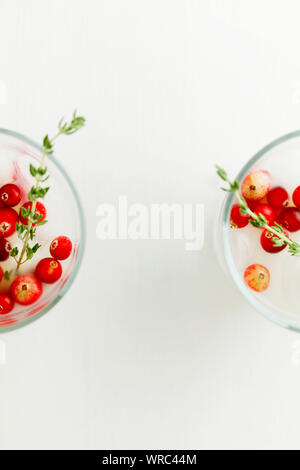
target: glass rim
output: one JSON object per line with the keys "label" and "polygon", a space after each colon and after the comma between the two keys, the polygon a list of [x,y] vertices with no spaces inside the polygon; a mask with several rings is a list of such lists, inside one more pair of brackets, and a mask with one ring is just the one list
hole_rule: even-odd
{"label": "glass rim", "polygon": [[[265,317],[280,326],[299,333],[300,331],[300,327],[296,327],[279,318],[271,312],[254,297],[243,281],[238,271],[234,262],[230,244],[228,227],[229,227],[230,212],[234,199],[234,194],[231,192],[226,195],[221,222],[221,232],[222,246],[225,260],[231,276],[238,288],[249,304]],[[280,145],[285,142],[297,137],[300,137],[300,130],[297,130],[284,135],[274,140],[265,146],[250,158],[242,168],[236,177],[240,182],[245,178],[251,168],[262,156],[275,147]]]}
{"label": "glass rim", "polygon": [[[0,334],[6,333],[13,330],[26,326],[36,320],[40,318],[55,306],[63,297],[70,288],[76,277],[83,258],[86,240],[86,230],[84,213],[80,199],[76,189],[70,177],[60,162],[52,154],[48,156],[64,177],[74,197],[79,213],[80,240],[78,252],[73,269],[69,277],[55,298],[35,314],[28,317],[17,323],[0,328]],[[42,146],[26,136],[18,132],[3,128],[0,128],[0,134],[13,137],[33,147],[41,152],[44,150]]]}

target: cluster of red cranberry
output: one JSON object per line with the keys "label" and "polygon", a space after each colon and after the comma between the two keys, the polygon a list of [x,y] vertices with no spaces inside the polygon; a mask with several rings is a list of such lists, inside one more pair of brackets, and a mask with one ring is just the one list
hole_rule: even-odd
{"label": "cluster of red cranberry", "polygon": [[[284,234],[289,238],[289,232],[295,232],[300,230],[300,185],[295,189],[292,195],[292,204],[289,199],[289,195],[286,189],[280,186],[276,186],[271,189],[271,180],[269,172],[265,170],[258,170],[251,173],[243,180],[241,187],[241,192],[246,201],[248,206],[255,214],[264,216],[269,226],[273,226],[275,221],[282,226],[284,230]],[[269,285],[270,275],[267,268],[258,264],[253,264],[246,269],[244,276],[246,283],[254,290],[260,292],[266,289]],[[285,249],[286,244],[279,246],[274,246],[273,239],[277,235],[270,233],[267,229],[263,229],[261,234],[260,241],[261,246],[267,253],[277,253]],[[251,217],[248,215],[243,215],[238,204],[234,204],[231,211],[230,222],[232,227],[242,228],[247,226]]]}
{"label": "cluster of red cranberry", "polygon": [[[6,314],[11,312],[16,302],[22,305],[29,305],[37,301],[43,292],[42,283],[52,284],[58,280],[62,274],[62,267],[60,261],[66,259],[70,256],[72,249],[72,243],[68,237],[64,236],[57,236],[51,243],[49,249],[51,256],[40,260],[36,266],[34,273],[23,274],[16,277],[10,286],[9,292],[0,293],[0,314]],[[22,196],[22,192],[18,186],[12,183],[3,185],[0,190],[0,261],[4,261],[8,259],[12,248],[10,242],[6,239],[16,233],[16,224],[20,223],[24,225],[28,225],[28,218],[24,217],[22,213],[22,208],[32,210],[32,201],[27,201],[21,206],[18,211],[13,208],[20,204]],[[39,222],[46,218],[46,208],[41,202],[37,201],[35,211],[40,217]],[[0,282],[2,281],[4,273],[0,265]]]}

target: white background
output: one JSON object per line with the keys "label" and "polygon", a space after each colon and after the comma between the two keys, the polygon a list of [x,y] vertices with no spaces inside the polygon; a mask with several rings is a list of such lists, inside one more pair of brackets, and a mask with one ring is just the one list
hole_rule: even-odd
{"label": "white background", "polygon": [[[287,132],[300,128],[300,7],[297,1],[84,0],[18,0],[0,0],[0,75],[1,85],[0,126],[19,131],[39,141],[46,132],[52,133],[61,114],[69,115],[75,106],[87,117],[87,126],[79,135],[59,141],[56,152],[78,187],[86,213],[88,238],[84,262],[77,279],[65,298],[47,315],[27,327],[0,336],[6,347],[6,362],[0,365],[0,448],[100,448],[105,449],[156,448],[300,448],[299,426],[300,416],[300,337],[269,322],[253,311],[220,269],[213,251],[212,233],[220,196],[213,165],[217,162],[235,174],[249,157],[269,141]],[[103,202],[117,204],[119,195],[126,195],[130,203],[203,203],[205,207],[205,244],[201,252],[186,252],[183,241],[99,241],[96,237],[96,207]]]}

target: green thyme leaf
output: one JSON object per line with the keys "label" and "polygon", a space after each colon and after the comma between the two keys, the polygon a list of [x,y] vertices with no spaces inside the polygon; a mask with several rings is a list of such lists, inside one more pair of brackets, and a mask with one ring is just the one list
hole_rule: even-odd
{"label": "green thyme leaf", "polygon": [[44,138],[43,142],[43,146],[44,148],[47,152],[48,153],[52,153],[53,144],[52,143],[47,134]]}
{"label": "green thyme leaf", "polygon": [[281,232],[282,233],[284,233],[284,231],[283,227],[276,222],[274,222],[274,224],[273,228]]}
{"label": "green thyme leaf", "polygon": [[289,246],[289,253],[293,256],[300,256],[300,247],[297,243],[293,243],[293,244]]}
{"label": "green thyme leaf", "polygon": [[227,174],[224,169],[223,169],[220,167],[216,165],[217,171],[218,176],[225,181],[227,181]]}
{"label": "green thyme leaf", "polygon": [[29,232],[30,239],[33,240],[35,236],[36,232],[36,229],[32,226],[31,225]]}
{"label": "green thyme leaf", "polygon": [[47,170],[47,169],[45,166],[44,168],[40,167],[37,169],[37,173],[42,176],[46,174]]}
{"label": "green thyme leaf", "polygon": [[259,220],[255,219],[250,219],[249,221],[251,225],[253,225],[255,227],[261,227],[261,224]]}
{"label": "green thyme leaf", "polygon": [[21,214],[24,218],[28,218],[31,213],[30,209],[28,209],[24,207],[22,207],[21,210]]}
{"label": "green thyme leaf", "polygon": [[277,237],[273,237],[272,240],[274,246],[276,247],[280,247],[287,244],[286,241]]}
{"label": "green thyme leaf", "polygon": [[36,243],[32,248],[32,252],[34,253],[38,252],[36,251],[42,246],[38,243]]}
{"label": "green thyme leaf", "polygon": [[45,225],[48,221],[49,220],[43,220],[39,222],[36,224],[39,226]]}
{"label": "green thyme leaf", "polygon": [[38,198],[44,198],[48,191],[49,191],[50,187],[46,187],[44,188],[40,188],[38,192]]}
{"label": "green thyme leaf", "polygon": [[33,177],[35,177],[37,173],[37,169],[30,163],[30,172]]}
{"label": "green thyme leaf", "polygon": [[31,218],[33,222],[39,222],[43,216],[43,214],[38,214],[40,213],[36,212],[32,215],[32,212],[31,214]]}
{"label": "green thyme leaf", "polygon": [[33,252],[32,248],[28,245],[26,247],[26,254],[27,260],[33,259],[32,258],[34,253]]}
{"label": "green thyme leaf", "polygon": [[234,192],[238,191],[240,186],[239,183],[239,181],[237,180],[235,180],[234,183],[230,184],[231,190]]}
{"label": "green thyme leaf", "polygon": [[14,247],[10,252],[10,255],[13,257],[17,256],[19,254],[19,250],[18,247]]}
{"label": "green thyme leaf", "polygon": [[3,278],[6,280],[10,280],[10,277],[13,271],[13,270],[8,271],[7,269],[4,273]]}
{"label": "green thyme leaf", "polygon": [[267,221],[264,215],[260,213],[258,215],[260,223],[261,221],[261,226],[263,226],[267,224]]}

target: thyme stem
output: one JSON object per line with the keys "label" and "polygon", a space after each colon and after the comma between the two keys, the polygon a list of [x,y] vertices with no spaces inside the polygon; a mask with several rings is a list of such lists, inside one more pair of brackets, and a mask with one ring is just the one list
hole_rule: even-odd
{"label": "thyme stem", "polygon": [[[72,119],[68,124],[63,118],[59,121],[58,128],[58,132],[50,139],[47,134],[43,140],[43,151],[39,168],[36,168],[30,163],[30,174],[35,177],[35,183],[28,194],[28,200],[32,202],[31,209],[21,209],[23,217],[27,219],[27,225],[21,224],[16,224],[16,229],[19,237],[23,244],[21,252],[18,259],[19,250],[18,247],[14,247],[11,251],[11,255],[17,263],[16,272],[19,270],[20,266],[30,259],[39,248],[41,246],[37,243],[32,247],[29,246],[29,240],[33,240],[35,236],[35,230],[34,225],[38,226],[48,222],[41,219],[41,216],[36,212],[37,202],[39,198],[43,198],[51,187],[41,187],[41,183],[45,181],[49,176],[45,177],[47,170],[45,162],[47,156],[53,153],[54,142],[61,135],[71,135],[76,132],[85,125],[85,118],[81,116],[77,116],[75,109]],[[25,254],[28,256],[24,259]]]}
{"label": "thyme stem", "polygon": [[[29,240],[30,234],[31,229],[33,225],[33,222],[30,217],[28,220],[27,232],[24,241],[21,253],[19,259],[17,260],[16,273],[19,269],[21,264],[23,264],[23,257],[24,257]],[[47,152],[44,146],[40,167],[44,169],[45,164],[45,160],[47,153]],[[41,177],[42,176],[38,173],[36,176],[36,183],[35,187],[38,191],[40,185]],[[35,214],[36,208],[37,199],[36,198],[33,202],[31,210],[33,214]]]}

